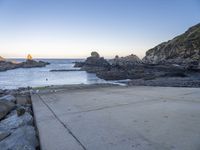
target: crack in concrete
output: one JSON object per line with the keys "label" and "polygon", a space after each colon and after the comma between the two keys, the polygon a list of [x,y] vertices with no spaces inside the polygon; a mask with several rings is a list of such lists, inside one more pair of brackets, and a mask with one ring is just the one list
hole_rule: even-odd
{"label": "crack in concrete", "polygon": [[88,150],[86,148],[74,134],[69,128],[65,123],[64,125],[64,121],[63,123],[60,119],[54,112],[50,107],[43,99],[40,95],[37,94],[40,99],[52,113],[57,120],[63,125],[66,130],[67,128],[68,133],[73,137],[82,148],[84,150]]}

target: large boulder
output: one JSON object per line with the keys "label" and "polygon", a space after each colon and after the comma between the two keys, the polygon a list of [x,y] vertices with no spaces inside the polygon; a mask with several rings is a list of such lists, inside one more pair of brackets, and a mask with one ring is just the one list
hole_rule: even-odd
{"label": "large boulder", "polygon": [[12,95],[6,95],[2,97],[0,97],[1,102],[2,101],[7,101],[15,103],[16,102],[16,98]]}
{"label": "large boulder", "polygon": [[[197,69],[200,65],[200,23],[190,28],[183,34],[178,36],[171,40],[170,40],[167,42],[162,43],[155,47],[151,49],[146,52],[146,56],[143,59],[144,62],[151,64],[165,64],[167,63],[172,64],[187,65],[192,63],[194,68],[195,66]],[[187,66],[190,67],[190,66],[191,65]]]}
{"label": "large boulder", "polygon": [[30,126],[24,126],[17,129],[9,136],[0,142],[0,149],[3,150],[35,150],[39,143],[36,137],[36,133],[34,127]]}
{"label": "large boulder", "polygon": [[16,105],[12,102],[1,100],[0,101],[0,120],[6,116],[15,106]]}
{"label": "large boulder", "polygon": [[32,125],[33,123],[33,118],[29,113],[25,112],[22,116],[18,116],[17,114],[11,116],[5,119],[0,122],[0,130],[2,130],[9,131],[17,128],[21,126],[28,125]]}
{"label": "large boulder", "polygon": [[84,63],[83,67],[82,65],[82,70],[84,70],[88,72],[96,73],[96,72],[108,70],[110,69],[110,65],[107,60],[106,61],[103,57],[99,57],[101,56],[96,52],[92,52],[90,57],[88,57]]}

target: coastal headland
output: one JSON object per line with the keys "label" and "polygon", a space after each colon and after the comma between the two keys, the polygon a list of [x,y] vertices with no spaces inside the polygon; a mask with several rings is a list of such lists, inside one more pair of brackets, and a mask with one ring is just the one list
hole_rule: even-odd
{"label": "coastal headland", "polygon": [[112,59],[108,60],[98,54],[98,52],[93,51],[90,56],[85,61],[81,62],[76,62],[74,67],[82,68],[80,69],[90,73],[94,73],[100,78],[107,80],[118,80],[131,79],[131,81],[127,83],[130,85],[139,85],[162,86],[168,86],[191,87],[200,87],[200,24],[198,24],[192,27],[191,27],[184,33],[166,42],[164,42],[146,52],[146,56],[142,59],[133,54],[124,57],[120,57],[117,55]]}

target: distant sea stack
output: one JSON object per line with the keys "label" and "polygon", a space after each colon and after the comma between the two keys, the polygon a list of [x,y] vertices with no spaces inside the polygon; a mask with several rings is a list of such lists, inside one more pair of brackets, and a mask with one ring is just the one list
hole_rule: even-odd
{"label": "distant sea stack", "polygon": [[191,64],[196,65],[196,67],[198,67],[200,62],[200,23],[190,28],[184,33],[167,42],[162,43],[155,47],[151,49],[146,52],[146,56],[143,59],[144,62],[152,64],[160,64],[167,63],[184,65]]}
{"label": "distant sea stack", "polygon": [[23,68],[27,68],[40,67],[44,67],[50,63],[42,61],[37,61],[33,60],[33,57],[29,54],[28,53],[26,61],[21,63],[21,67]]}
{"label": "distant sea stack", "polygon": [[40,67],[44,67],[49,64],[48,62],[38,61],[33,60],[32,56],[29,54],[27,57],[26,61],[21,63],[15,63],[10,61],[6,61],[2,56],[0,59],[0,71],[4,71],[18,68],[27,68]]}
{"label": "distant sea stack", "polygon": [[27,60],[32,60],[33,59],[31,55],[29,53],[27,56]]}
{"label": "distant sea stack", "polygon": [[5,61],[5,58],[4,58],[0,56],[0,61]]}

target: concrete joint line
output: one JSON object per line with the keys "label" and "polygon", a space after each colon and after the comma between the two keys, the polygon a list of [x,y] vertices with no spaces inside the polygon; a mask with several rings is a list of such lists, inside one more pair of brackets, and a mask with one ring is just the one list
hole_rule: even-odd
{"label": "concrete joint line", "polygon": [[65,122],[62,122],[59,118],[50,107],[42,98],[39,94],[38,96],[40,99],[51,112],[54,116],[63,126],[68,132],[77,142],[83,149],[84,150],[88,150],[86,148],[74,134],[69,128],[70,127],[66,127],[68,126],[63,123]]}

